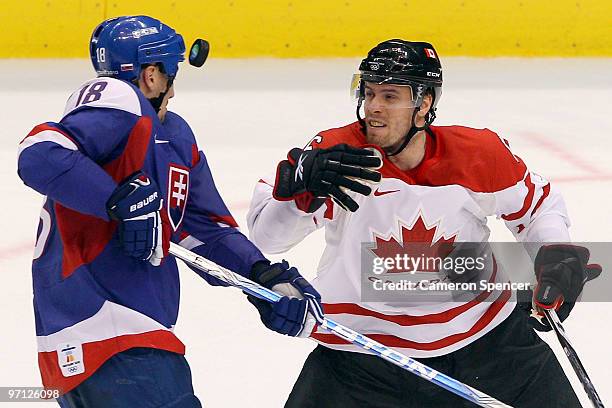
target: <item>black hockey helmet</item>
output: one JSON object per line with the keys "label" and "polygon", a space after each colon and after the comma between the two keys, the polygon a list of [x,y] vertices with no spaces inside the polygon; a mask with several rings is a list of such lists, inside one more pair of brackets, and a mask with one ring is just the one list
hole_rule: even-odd
{"label": "black hockey helmet", "polygon": [[363,82],[383,83],[401,85],[411,85],[413,90],[413,98],[417,107],[422,101],[422,97],[426,89],[432,88],[434,98],[432,108],[436,106],[442,91],[442,68],[435,49],[429,42],[412,42],[399,39],[390,39],[379,44],[369,51],[367,57],[360,62],[359,73],[353,77],[353,87],[356,97],[362,96],[363,88]]}
{"label": "black hockey helmet", "polygon": [[413,126],[399,150],[389,155],[394,155],[400,152],[417,131],[426,129],[436,119],[435,110],[442,93],[442,67],[436,51],[430,43],[424,42],[414,42],[397,39],[391,39],[380,43],[369,51],[367,57],[361,61],[358,73],[353,76],[351,88],[354,97],[358,100],[357,113],[358,119],[364,124],[359,112],[364,98],[365,82],[370,82],[378,84],[389,84],[412,87],[412,106],[417,107],[421,105],[425,92],[429,89],[433,97],[432,104],[426,118],[425,126],[419,128],[414,125],[414,118],[416,109],[413,115]]}

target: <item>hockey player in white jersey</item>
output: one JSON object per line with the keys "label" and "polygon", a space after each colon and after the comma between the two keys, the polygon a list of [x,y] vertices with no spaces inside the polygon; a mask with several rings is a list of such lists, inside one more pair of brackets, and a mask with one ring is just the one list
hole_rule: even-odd
{"label": "hockey player in white jersey", "polygon": [[[402,249],[411,243],[450,243],[487,242],[489,235],[487,216],[501,217],[519,242],[554,243],[569,242],[569,220],[562,197],[546,179],[529,171],[524,162],[511,151],[507,141],[490,130],[453,126],[432,126],[442,89],[442,69],[436,50],[429,43],[388,40],[374,47],[360,65],[353,81],[359,120],[344,127],[322,131],[303,149],[293,148],[271,176],[263,179],[257,184],[247,219],[251,238],[264,252],[279,253],[289,250],[317,228],[325,228],[326,247],[313,284],[322,295],[325,315],[409,356],[423,359],[426,364],[515,407],[580,407],[579,402],[552,351],[532,329],[549,330],[517,304],[512,290],[486,290],[465,301],[453,298],[424,302],[365,301],[362,296],[362,277],[363,243],[375,243],[377,251],[386,244]],[[452,394],[330,335],[316,327],[311,336],[321,344],[308,357],[285,407],[447,407],[474,406]],[[597,276],[602,269],[589,263],[589,251],[580,246],[543,244],[533,253],[537,283],[532,300],[538,308],[556,309],[562,319],[567,317],[586,281]],[[487,280],[502,282],[495,260],[489,262]],[[447,269],[445,279],[460,281],[466,277]]]}

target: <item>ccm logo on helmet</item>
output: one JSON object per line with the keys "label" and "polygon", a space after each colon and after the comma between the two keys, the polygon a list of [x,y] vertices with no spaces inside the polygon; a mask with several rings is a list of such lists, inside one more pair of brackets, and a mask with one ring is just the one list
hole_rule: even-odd
{"label": "ccm logo on helmet", "polygon": [[130,206],[130,212],[133,212],[144,207],[153,201],[158,197],[158,192],[155,192],[145,199],[140,201],[137,203]]}
{"label": "ccm logo on helmet", "polygon": [[148,28],[143,28],[138,30],[132,31],[132,36],[135,38],[139,38],[145,36],[159,33],[158,29],[155,27],[150,27]]}
{"label": "ccm logo on helmet", "polygon": [[440,77],[440,73],[432,72],[427,72],[427,76],[432,77],[436,77],[436,78]]}

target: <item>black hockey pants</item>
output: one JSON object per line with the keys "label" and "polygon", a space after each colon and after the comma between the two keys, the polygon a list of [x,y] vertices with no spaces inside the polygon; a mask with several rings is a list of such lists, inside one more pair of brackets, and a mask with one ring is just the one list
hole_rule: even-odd
{"label": "black hockey pants", "polygon": [[[419,359],[423,363],[516,408],[545,408],[560,407],[567,408],[580,407],[580,403],[553,352],[539,337],[528,324],[526,311],[518,307],[505,321],[486,335],[460,350],[439,357]],[[359,353],[333,350],[319,345],[308,357],[286,404],[285,408],[374,408],[475,407],[477,406],[417,376],[375,356]]]}

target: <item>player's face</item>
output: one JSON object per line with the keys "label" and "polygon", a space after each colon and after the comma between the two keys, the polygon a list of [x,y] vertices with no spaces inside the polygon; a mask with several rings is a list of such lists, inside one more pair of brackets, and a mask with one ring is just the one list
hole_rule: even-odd
{"label": "player's face", "polygon": [[159,96],[163,92],[167,89],[169,79],[168,75],[162,72],[159,67],[154,65],[149,65],[143,72],[142,77],[140,81],[140,87],[146,98],[154,98]]}
{"label": "player's face", "polygon": [[367,142],[386,148],[394,146],[401,142],[410,129],[413,111],[411,90],[408,86],[403,86],[384,84],[366,83],[365,87],[364,104]]}
{"label": "player's face", "polygon": [[161,71],[158,66],[152,65],[145,68],[143,72],[142,76],[139,80],[139,86],[146,98],[158,98],[163,92],[167,92],[160,106],[158,113],[159,121],[163,121],[166,115],[168,102],[170,98],[174,97],[174,88],[172,84],[168,89],[169,79],[168,75]]}

